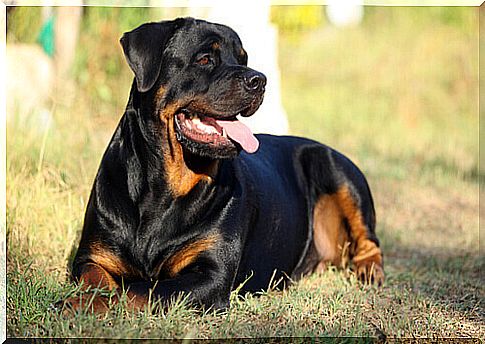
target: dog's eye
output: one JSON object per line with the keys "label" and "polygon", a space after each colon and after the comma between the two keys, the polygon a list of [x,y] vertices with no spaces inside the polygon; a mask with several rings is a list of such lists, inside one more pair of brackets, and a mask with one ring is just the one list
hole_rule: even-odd
{"label": "dog's eye", "polygon": [[203,66],[207,65],[212,62],[210,55],[206,54],[197,59],[196,63]]}

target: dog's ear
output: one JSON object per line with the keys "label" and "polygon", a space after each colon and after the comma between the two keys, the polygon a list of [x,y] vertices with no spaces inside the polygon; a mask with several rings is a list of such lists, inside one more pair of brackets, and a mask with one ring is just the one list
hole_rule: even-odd
{"label": "dog's ear", "polygon": [[134,73],[137,85],[137,89],[141,92],[145,92],[152,88],[158,77],[161,69],[162,55],[168,41],[172,36],[175,31],[181,24],[182,20],[178,19],[173,21],[167,21],[148,23],[144,24],[129,32],[124,33],[120,40],[128,64]]}

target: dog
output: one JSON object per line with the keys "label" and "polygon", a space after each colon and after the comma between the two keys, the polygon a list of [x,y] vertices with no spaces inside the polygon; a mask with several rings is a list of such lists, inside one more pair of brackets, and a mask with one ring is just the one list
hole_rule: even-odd
{"label": "dog", "polygon": [[[383,257],[375,231],[375,214],[372,196],[364,175],[348,158],[331,148],[309,139],[289,136],[255,135],[235,117],[254,115],[263,100],[267,79],[262,73],[247,67],[248,56],[237,34],[229,27],[191,18],[181,18],[170,21],[147,23],[123,35],[120,41],[127,61],[135,76],[126,109],[101,161],[87,207],[80,242],[71,269],[72,278],[86,288],[105,288],[118,294],[125,289],[128,305],[141,310],[151,299],[165,306],[173,296],[184,293],[192,304],[207,308],[224,309],[229,307],[230,292],[239,286],[241,292],[253,292],[266,289],[271,281],[281,280],[282,287],[312,272],[325,270],[328,263],[341,267],[349,263],[361,282],[382,284],[384,280]],[[108,310],[108,300],[100,295],[93,298],[84,294],[65,300],[71,309],[89,306],[94,313]]]}

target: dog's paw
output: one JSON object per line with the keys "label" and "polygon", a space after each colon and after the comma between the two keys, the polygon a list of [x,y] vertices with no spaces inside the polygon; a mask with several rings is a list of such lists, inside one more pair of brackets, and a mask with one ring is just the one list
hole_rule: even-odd
{"label": "dog's paw", "polygon": [[354,264],[354,271],[357,278],[361,283],[367,284],[381,286],[383,285],[385,278],[383,267],[375,262],[371,260],[365,260]]}
{"label": "dog's paw", "polygon": [[383,266],[382,250],[373,242],[369,240],[363,240],[359,245],[356,253],[352,258],[352,269],[359,281],[365,284],[381,286],[384,283],[385,277]]}
{"label": "dog's paw", "polygon": [[385,277],[383,266],[383,260],[381,251],[378,247],[374,245],[374,247],[368,250],[359,252],[360,253],[355,256],[352,259],[353,270],[358,280],[364,284],[368,284],[380,286],[384,283]]}
{"label": "dog's paw", "polygon": [[108,299],[102,296],[90,293],[88,293],[75,296],[73,296],[63,301],[61,301],[56,304],[57,308],[62,310],[62,314],[67,317],[78,313],[82,311],[90,312],[95,313],[105,313],[109,310]]}

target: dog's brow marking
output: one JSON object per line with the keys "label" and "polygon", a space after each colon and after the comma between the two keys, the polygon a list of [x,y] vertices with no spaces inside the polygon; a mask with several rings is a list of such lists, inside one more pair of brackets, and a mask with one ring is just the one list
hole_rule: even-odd
{"label": "dog's brow marking", "polygon": [[163,98],[165,94],[166,90],[162,85],[157,91],[155,96],[154,99],[154,105],[157,106]]}
{"label": "dog's brow marking", "polygon": [[172,103],[164,108],[160,113],[160,118],[166,127],[166,138],[161,138],[167,140],[167,145],[164,146],[163,153],[164,159],[166,180],[171,190],[175,197],[181,197],[186,195],[201,181],[211,183],[216,172],[217,168],[217,162],[214,162],[205,173],[199,173],[195,172],[188,167],[185,162],[182,147],[175,136],[174,119],[175,113],[181,106],[177,103]]}
{"label": "dog's brow marking", "polygon": [[212,44],[212,48],[215,50],[216,50],[220,49],[220,45],[219,42],[215,42]]}
{"label": "dog's brow marking", "polygon": [[188,244],[168,258],[168,260],[163,263],[163,268],[167,270],[169,277],[174,277],[182,270],[190,264],[193,263],[200,254],[214,247],[214,246],[220,238],[220,234],[212,234],[207,237],[197,240]]}

